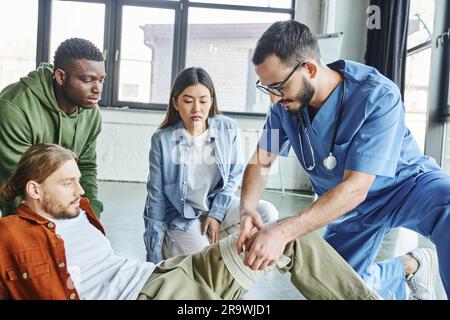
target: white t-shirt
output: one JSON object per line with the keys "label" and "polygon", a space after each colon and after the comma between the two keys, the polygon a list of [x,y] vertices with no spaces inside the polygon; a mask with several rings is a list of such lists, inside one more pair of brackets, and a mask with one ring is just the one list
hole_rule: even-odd
{"label": "white t-shirt", "polygon": [[207,197],[209,193],[218,183],[221,177],[220,172],[215,159],[213,146],[208,143],[209,134],[209,130],[207,130],[199,136],[193,137],[186,131],[185,133],[190,142],[190,151],[188,164],[189,166],[187,186],[187,194],[186,199],[193,207],[203,211],[209,211],[210,209],[207,202]]}
{"label": "white t-shirt", "polygon": [[56,226],[56,233],[60,235],[64,241],[65,250],[68,270],[74,285],[79,295],[80,299],[91,300],[135,300],[156,266],[153,263],[140,261],[122,257],[118,257],[114,253],[109,240],[93,225],[89,221],[84,211],[81,211],[78,217],[71,219],[52,219]]}

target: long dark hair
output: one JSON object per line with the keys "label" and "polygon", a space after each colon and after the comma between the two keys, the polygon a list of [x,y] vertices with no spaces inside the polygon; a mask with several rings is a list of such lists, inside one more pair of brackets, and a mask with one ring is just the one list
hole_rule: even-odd
{"label": "long dark hair", "polygon": [[211,78],[207,72],[204,69],[196,67],[190,67],[180,72],[177,76],[172,86],[170,95],[169,102],[165,118],[159,127],[160,129],[168,127],[176,123],[181,120],[179,113],[174,106],[174,102],[178,97],[187,87],[198,84],[201,84],[207,87],[211,95],[212,99],[212,104],[211,108],[209,112],[209,116],[212,116],[221,114],[218,108],[217,103],[215,88]]}

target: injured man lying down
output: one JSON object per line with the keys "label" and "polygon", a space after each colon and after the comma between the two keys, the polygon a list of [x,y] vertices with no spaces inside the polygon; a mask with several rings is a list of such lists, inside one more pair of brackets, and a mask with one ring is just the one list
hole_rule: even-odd
{"label": "injured man lying down", "polygon": [[102,226],[95,216],[80,184],[80,173],[75,155],[69,150],[55,144],[38,144],[30,147],[23,155],[14,174],[0,188],[0,199],[9,200],[21,195],[22,201],[16,215],[0,218],[0,299],[130,299],[240,299],[265,272],[272,269],[290,273],[292,283],[308,299],[379,299],[378,295],[367,286],[353,269],[320,237],[313,233],[290,242],[278,262],[265,270],[252,270],[243,264],[244,253],[238,254],[236,245],[237,235],[232,235],[198,253],[173,257],[157,265],[127,258],[116,256]]}

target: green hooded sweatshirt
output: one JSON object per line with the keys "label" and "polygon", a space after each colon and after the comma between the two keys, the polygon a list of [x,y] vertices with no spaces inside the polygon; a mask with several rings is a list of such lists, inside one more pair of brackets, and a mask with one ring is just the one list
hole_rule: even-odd
{"label": "green hooded sweatshirt", "polygon": [[[25,77],[21,78],[19,82],[9,85],[0,92],[0,183],[4,182],[13,172],[22,154],[32,145],[40,143],[52,143],[60,145],[73,151],[79,157],[79,168],[82,176],[80,182],[97,216],[103,211],[103,205],[97,198],[96,139],[101,130],[101,114],[98,106],[92,109],[79,108],[74,114],[67,115],[58,106],[53,87],[53,67],[49,64],[42,63],[37,70],[31,72]],[[19,200],[19,196],[15,201],[8,203],[0,203],[0,208],[4,216],[15,213]]]}

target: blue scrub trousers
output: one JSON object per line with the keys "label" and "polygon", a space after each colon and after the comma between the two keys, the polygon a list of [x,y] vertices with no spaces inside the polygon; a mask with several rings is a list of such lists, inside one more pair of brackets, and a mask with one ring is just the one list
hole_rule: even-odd
{"label": "blue scrub trousers", "polygon": [[323,237],[361,276],[373,289],[385,299],[406,299],[406,284],[403,265],[399,257],[374,263],[384,237],[391,228],[404,227],[414,231],[430,239],[436,246],[439,263],[439,270],[447,296],[450,300],[450,174],[440,171],[433,171],[420,174],[413,180],[413,185],[401,202],[391,207],[389,203],[368,217],[363,214],[354,216],[336,223],[331,223],[327,228]]}

